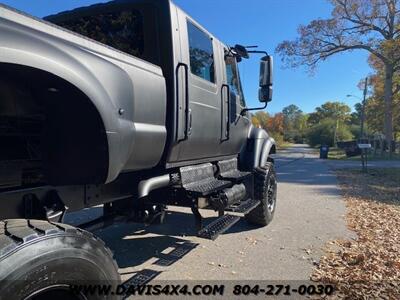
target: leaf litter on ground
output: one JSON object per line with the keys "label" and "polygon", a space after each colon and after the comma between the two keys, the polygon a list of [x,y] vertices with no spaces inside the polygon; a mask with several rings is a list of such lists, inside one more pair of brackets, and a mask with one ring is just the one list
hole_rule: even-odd
{"label": "leaf litter on ground", "polygon": [[356,233],[358,237],[353,240],[336,240],[328,242],[325,247],[325,253],[311,274],[311,280],[324,283],[331,283],[335,285],[337,290],[331,298],[336,299],[400,299],[400,169],[374,169],[366,173],[356,170],[337,170],[337,177],[346,202],[346,220],[348,228]]}

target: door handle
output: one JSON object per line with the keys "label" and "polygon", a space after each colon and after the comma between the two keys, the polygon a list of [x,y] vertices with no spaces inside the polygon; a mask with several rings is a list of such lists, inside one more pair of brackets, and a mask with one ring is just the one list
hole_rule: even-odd
{"label": "door handle", "polygon": [[[187,64],[183,63],[178,63],[176,71],[176,86],[177,90],[179,91],[180,86],[179,77],[179,71],[182,67],[184,70],[184,76],[183,80],[184,84],[184,99],[179,98],[179,92],[178,95],[178,106],[183,106],[184,108],[184,123],[185,128],[182,130],[184,135],[184,137],[179,137],[179,131],[178,133],[177,140],[178,142],[187,140],[188,138],[189,132],[191,129],[189,130],[189,75],[189,68]],[[184,124],[180,123],[179,122],[177,126],[182,126]],[[178,123],[181,119],[178,116]]]}
{"label": "door handle", "polygon": [[221,117],[224,124],[222,127],[221,138],[222,141],[225,141],[229,139],[230,125],[230,89],[229,85],[225,84],[223,84],[221,88],[221,98],[222,96],[221,102],[222,106],[221,107],[221,111],[223,114]]}
{"label": "door handle", "polygon": [[189,107],[188,113],[189,111],[189,117],[188,126],[188,130],[187,135],[191,135],[192,131],[192,111]]}

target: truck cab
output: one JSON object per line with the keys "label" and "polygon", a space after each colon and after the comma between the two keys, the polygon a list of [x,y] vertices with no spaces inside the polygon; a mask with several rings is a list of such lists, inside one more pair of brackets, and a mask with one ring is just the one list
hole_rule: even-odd
{"label": "truck cab", "polygon": [[168,164],[172,165],[194,160],[212,158],[216,161],[222,157],[229,157],[240,152],[243,142],[246,138],[251,124],[248,113],[242,115],[242,111],[245,107],[245,101],[240,82],[240,78],[236,60],[234,56],[229,55],[229,48],[222,43],[181,10],[173,6],[170,11],[176,12],[176,26],[178,30],[173,31],[180,42],[174,49],[176,61],[177,74],[176,81],[178,82],[176,91],[178,116],[177,137],[168,154]]}
{"label": "truck cab", "polygon": [[[132,54],[161,67],[166,82],[167,94],[166,104],[157,102],[149,104],[151,111],[162,111],[166,116],[167,138],[163,154],[158,163],[167,168],[176,167],[198,162],[212,161],[237,156],[246,142],[251,125],[249,114],[244,111],[246,105],[239,74],[238,61],[229,48],[173,3],[167,0],[158,1],[144,0],[126,1],[122,0],[67,12],[47,17],[46,20],[73,31],[100,41],[104,41],[104,36],[98,33],[99,26],[91,28],[83,26],[84,22],[96,22],[109,27],[101,21],[111,15],[115,18],[125,15],[134,16],[131,26],[131,35],[128,36],[130,42],[120,42],[124,39],[108,40],[110,46],[123,50],[130,49],[128,53]],[[127,165],[127,169],[133,168]]]}

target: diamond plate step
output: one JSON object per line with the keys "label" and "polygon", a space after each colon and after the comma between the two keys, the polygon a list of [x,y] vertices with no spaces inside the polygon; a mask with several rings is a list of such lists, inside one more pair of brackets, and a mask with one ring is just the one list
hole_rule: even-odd
{"label": "diamond plate step", "polygon": [[204,196],[206,196],[212,193],[223,189],[230,186],[231,185],[229,181],[225,181],[213,179],[209,179],[211,180],[206,180],[186,186],[185,189],[190,192]]}
{"label": "diamond plate step", "polygon": [[228,230],[231,227],[241,219],[239,218],[241,217],[227,214],[215,220],[205,227],[198,232],[198,236],[202,238],[214,240],[221,234]]}
{"label": "diamond plate step", "polygon": [[222,174],[219,176],[223,179],[239,181],[241,181],[246,178],[250,176],[251,174],[251,172],[244,172],[237,170],[233,170],[233,171]]}
{"label": "diamond plate step", "polygon": [[214,173],[212,164],[209,163],[195,166],[184,167],[180,169],[181,179],[183,188],[187,191],[202,196],[206,196],[212,193],[223,189],[230,186],[231,182],[224,180],[219,180],[214,177]]}
{"label": "diamond plate step", "polygon": [[248,200],[240,202],[238,205],[227,208],[226,211],[230,211],[233,212],[246,214],[250,212],[252,210],[259,205],[260,201],[251,199],[248,199]]}
{"label": "diamond plate step", "polygon": [[239,171],[238,168],[238,163],[236,158],[228,160],[218,162],[218,166],[220,171],[220,175],[221,179],[225,179],[229,180],[240,181],[250,176],[252,172],[247,172]]}

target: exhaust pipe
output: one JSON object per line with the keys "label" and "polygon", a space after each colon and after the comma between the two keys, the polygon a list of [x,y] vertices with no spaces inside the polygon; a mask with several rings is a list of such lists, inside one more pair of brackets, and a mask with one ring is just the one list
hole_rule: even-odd
{"label": "exhaust pipe", "polygon": [[164,187],[167,187],[171,182],[170,176],[171,175],[168,174],[156,177],[140,181],[140,182],[138,186],[138,199],[148,196],[151,191]]}

